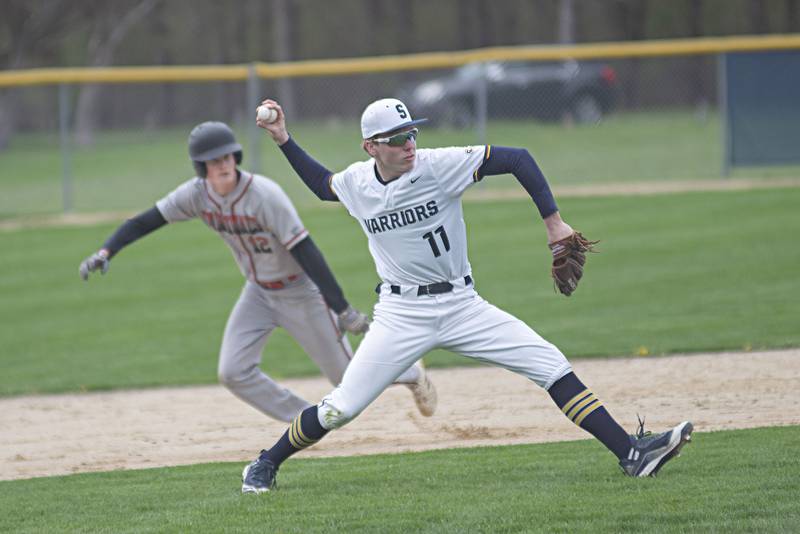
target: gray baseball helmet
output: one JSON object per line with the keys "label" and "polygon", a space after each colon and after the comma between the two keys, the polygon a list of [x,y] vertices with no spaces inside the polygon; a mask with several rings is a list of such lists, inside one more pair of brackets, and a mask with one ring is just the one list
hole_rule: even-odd
{"label": "gray baseball helmet", "polygon": [[241,163],[243,157],[242,146],[236,141],[233,131],[226,123],[214,121],[208,121],[195,126],[190,133],[188,142],[190,158],[199,177],[206,178],[207,171],[205,162],[233,152],[237,166]]}

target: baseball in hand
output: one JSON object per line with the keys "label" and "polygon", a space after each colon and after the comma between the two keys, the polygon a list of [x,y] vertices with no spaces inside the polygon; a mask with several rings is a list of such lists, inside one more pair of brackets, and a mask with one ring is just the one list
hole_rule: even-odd
{"label": "baseball in hand", "polygon": [[257,119],[264,122],[269,123],[273,122],[277,119],[278,115],[276,110],[272,108],[265,106],[259,106],[257,112]]}

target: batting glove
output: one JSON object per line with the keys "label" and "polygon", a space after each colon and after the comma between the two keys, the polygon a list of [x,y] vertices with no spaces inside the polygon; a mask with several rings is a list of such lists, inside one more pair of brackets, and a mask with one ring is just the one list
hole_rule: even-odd
{"label": "batting glove", "polygon": [[338,315],[338,326],[341,333],[348,332],[355,334],[363,334],[369,330],[369,317],[351,306],[348,306],[345,310]]}
{"label": "batting glove", "polygon": [[93,254],[87,258],[80,264],[79,271],[80,276],[84,281],[88,281],[89,273],[99,270],[104,275],[108,271],[110,264],[107,253],[104,249]]}

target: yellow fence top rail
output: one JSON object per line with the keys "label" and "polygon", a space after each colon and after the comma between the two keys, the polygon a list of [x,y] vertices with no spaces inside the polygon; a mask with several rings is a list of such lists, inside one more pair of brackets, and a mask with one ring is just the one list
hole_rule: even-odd
{"label": "yellow fence top rail", "polygon": [[753,51],[800,49],[800,34],[782,35],[748,36],[602,43],[571,45],[546,45],[511,47],[497,47],[455,52],[440,52],[405,55],[329,60],[318,60],[278,63],[259,63],[236,65],[133,67],[32,69],[0,72],[0,87],[40,85],[67,83],[158,83],[229,81],[241,81],[247,79],[252,70],[260,79],[373,73],[380,72],[454,67],[475,61],[508,60],[538,60],[542,61],[571,59],[582,60],[690,55]]}

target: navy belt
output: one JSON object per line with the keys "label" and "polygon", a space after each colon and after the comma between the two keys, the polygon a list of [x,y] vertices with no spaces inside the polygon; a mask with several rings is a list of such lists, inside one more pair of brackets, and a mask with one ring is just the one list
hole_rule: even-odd
{"label": "navy belt", "polygon": [[[449,282],[438,282],[430,284],[418,286],[417,292],[417,296],[442,294],[451,292],[454,288],[453,284]],[[391,294],[400,294],[401,290],[400,286],[394,285],[390,285]],[[471,285],[473,281],[470,275],[464,277],[465,286]],[[380,293],[380,290],[382,283],[379,283],[375,289],[376,293]]]}

